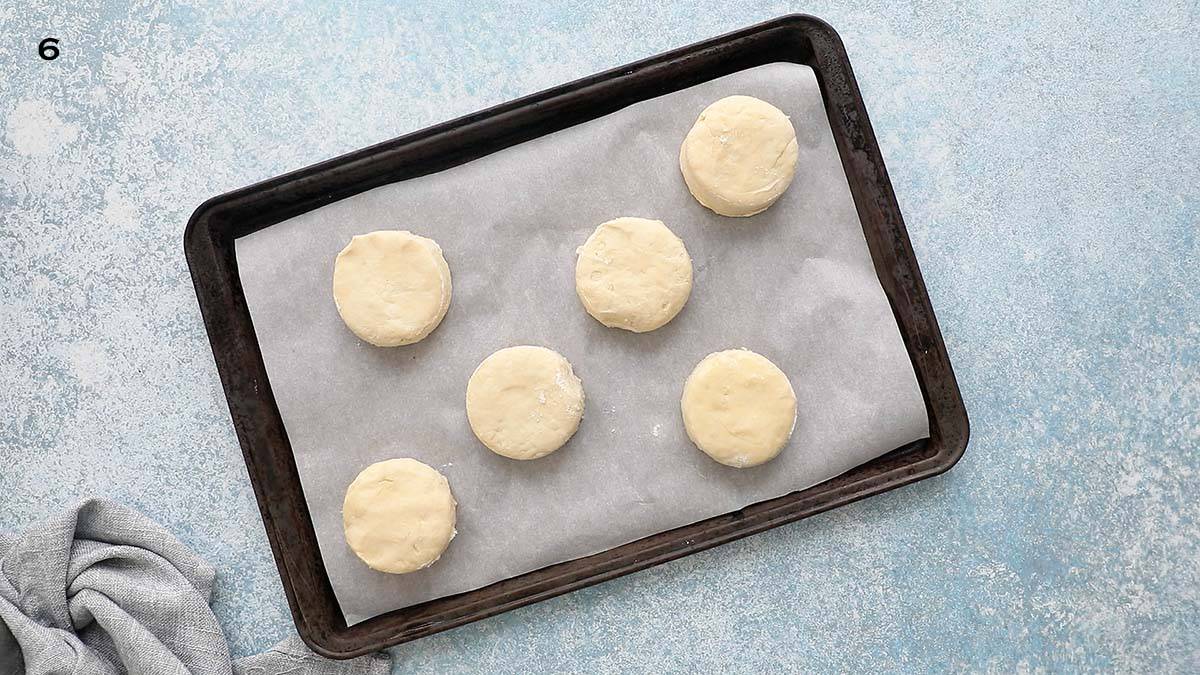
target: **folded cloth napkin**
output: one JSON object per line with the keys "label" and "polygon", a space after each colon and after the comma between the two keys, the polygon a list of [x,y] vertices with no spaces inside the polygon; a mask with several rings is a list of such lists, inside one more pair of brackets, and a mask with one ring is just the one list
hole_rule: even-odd
{"label": "folded cloth napkin", "polygon": [[330,661],[310,652],[296,636],[263,654],[232,662],[224,635],[208,604],[216,571],[162,527],[129,507],[107,500],[91,499],[33,526],[18,536],[0,534],[0,673],[39,675],[67,673],[82,675],[121,673],[217,675],[270,675],[275,673],[329,675],[382,675],[390,671],[390,658],[385,654],[375,654],[347,661]]}

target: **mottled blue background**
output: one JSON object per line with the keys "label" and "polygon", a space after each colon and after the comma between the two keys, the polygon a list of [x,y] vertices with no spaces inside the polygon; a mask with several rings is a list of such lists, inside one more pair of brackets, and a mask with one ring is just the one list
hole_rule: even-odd
{"label": "mottled blue background", "polygon": [[[972,443],[962,462],[944,476],[699,555],[397,648],[397,672],[545,671],[764,671],[787,665],[808,670],[1195,670],[1200,667],[1200,92],[1200,9],[1195,2],[940,4],[899,0],[801,4],[728,0],[667,7],[661,3],[574,2],[550,8],[489,3],[133,3],[16,1],[0,7],[0,528],[17,528],[88,493],[116,497],[162,521],[219,568],[215,606],[237,655],[259,651],[293,630],[219,385],[182,254],[182,232],[190,212],[207,197],[524,94],[792,11],[815,13],[840,30],[858,77],[972,418]],[[62,57],[51,63],[36,58],[36,43],[51,34],[61,39]]]}

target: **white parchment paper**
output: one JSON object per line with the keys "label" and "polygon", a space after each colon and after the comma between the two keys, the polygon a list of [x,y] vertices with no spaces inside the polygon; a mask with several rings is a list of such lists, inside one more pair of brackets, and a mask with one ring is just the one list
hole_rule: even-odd
{"label": "white parchment paper", "polygon": [[[468,590],[815,485],[928,433],[925,406],[889,306],[878,283],[811,68],[780,63],[747,70],[661,97],[440,173],[375,189],[254,233],[236,242],[239,271],[273,391],[292,444],[323,557],[342,610],[351,624],[396,608]],[[353,235],[384,228],[409,230],[438,240],[453,273],[453,301],[441,327],[417,345],[382,350],[360,341],[341,323],[331,296],[334,257]],[[797,177],[788,192],[766,213],[746,219],[719,218],[689,196],[678,169],[678,147],[700,111],[717,98],[742,93],[769,101],[791,116],[801,146]],[[694,291],[684,310],[665,328],[641,335],[604,327],[585,313],[574,292],[575,250],[601,221],[626,215],[661,219],[683,239],[694,262]],[[545,345],[567,356],[582,379],[587,397],[583,423],[570,443],[546,458],[523,463],[493,455],[472,436],[464,411],[465,385],[476,365],[496,349],[519,344]],[[741,346],[764,354],[788,374],[798,397],[799,420],[789,445],[776,460],[756,468],[739,470],[718,465],[689,443],[678,405],[684,380],[705,354]],[[445,473],[459,503],[457,535],[440,561],[426,570],[399,576],[373,572],[358,560],[343,540],[341,505],[347,484],[368,464],[393,457],[414,457]]]}

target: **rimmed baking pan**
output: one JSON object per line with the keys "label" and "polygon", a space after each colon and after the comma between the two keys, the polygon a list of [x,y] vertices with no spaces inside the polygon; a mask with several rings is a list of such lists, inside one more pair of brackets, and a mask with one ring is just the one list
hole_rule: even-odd
{"label": "rimmed baking pan", "polygon": [[[888,178],[842,43],[833,29],[814,17],[791,15],[564,85],[211,199],[197,209],[185,232],[185,250],[222,383],[281,578],[299,633],[315,651],[333,658],[346,658],[424,636],[696,552],[946,471],[962,456],[968,437],[967,415]],[[403,608],[347,626],[324,566],[289,439],[272,390],[238,271],[235,241],[269,226],[376,187],[442,171],[498,151],[612,113],[627,106],[774,61],[804,64],[812,68],[878,279],[890,304],[928,412],[929,438],[901,447],[814,487],[651,536],[589,556],[545,567],[473,590]]]}

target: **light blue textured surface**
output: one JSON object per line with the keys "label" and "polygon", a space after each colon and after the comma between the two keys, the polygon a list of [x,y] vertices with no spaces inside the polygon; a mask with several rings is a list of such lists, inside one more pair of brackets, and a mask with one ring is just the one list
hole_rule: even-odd
{"label": "light blue textured surface", "polygon": [[[973,441],[963,461],[942,477],[683,560],[397,648],[397,672],[659,671],[864,670],[1195,670],[1200,667],[1200,122],[1200,10],[1194,2],[938,4],[873,0],[842,6],[726,0],[671,8],[655,3],[573,3],[552,9],[484,3],[190,5],[20,2],[0,8],[0,486],[0,528],[16,528],[87,493],[116,497],[160,520],[219,568],[215,608],[238,655],[261,650],[291,630],[290,619],[230,423],[181,253],[185,220],[202,200],[219,193],[527,93],[788,12],[807,11],[833,23],[848,46],[971,416]],[[51,35],[61,39],[62,56],[52,64],[36,58],[37,40]]]}

